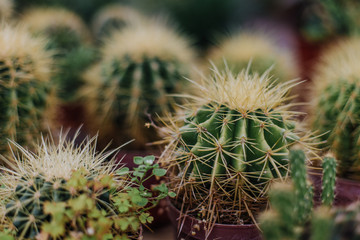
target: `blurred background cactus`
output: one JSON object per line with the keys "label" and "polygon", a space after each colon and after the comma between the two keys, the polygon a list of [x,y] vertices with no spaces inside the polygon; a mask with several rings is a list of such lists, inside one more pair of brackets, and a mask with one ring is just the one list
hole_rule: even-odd
{"label": "blurred background cactus", "polygon": [[246,68],[251,60],[251,72],[263,73],[272,66],[274,66],[270,74],[274,79],[278,79],[280,82],[298,77],[299,72],[297,68],[296,59],[294,55],[285,47],[281,47],[270,33],[260,32],[260,30],[256,31],[245,30],[233,35],[223,40],[218,47],[214,47],[210,52],[208,59],[214,62],[215,65],[219,68],[223,68],[225,60],[229,68],[235,73],[235,74]]}
{"label": "blurred background cactus", "polygon": [[92,21],[92,29],[93,33],[98,41],[102,41],[111,35],[112,32],[117,30],[121,30],[121,29],[135,21],[135,22],[143,20],[143,17],[140,12],[133,8],[119,4],[110,4],[99,10],[94,17]]}
{"label": "blurred background cactus", "polygon": [[190,103],[182,107],[183,111],[172,117],[169,124],[162,130],[167,136],[168,143],[159,161],[170,169],[169,174],[170,187],[177,193],[177,198],[174,204],[180,209],[188,209],[201,219],[206,219],[206,224],[218,223],[231,224],[245,224],[254,223],[256,217],[267,205],[267,193],[271,183],[277,180],[285,181],[289,174],[288,156],[290,147],[297,143],[306,147],[309,138],[299,127],[295,119],[297,114],[288,110],[289,106],[285,104],[286,93],[297,83],[290,81],[271,87],[269,75],[250,74],[244,70],[239,75],[233,75],[229,70],[220,73],[217,69],[213,69],[214,74],[202,81],[197,81],[194,87],[197,94],[189,97]]}
{"label": "blurred background cactus", "polygon": [[32,146],[35,140],[43,129],[51,126],[51,122],[55,100],[52,87],[50,85],[52,62],[51,54],[45,51],[46,43],[45,39],[32,37],[24,28],[15,26],[14,27],[3,24],[0,29],[0,68],[0,131],[1,135],[0,146],[0,153],[3,154],[7,152],[8,139],[14,140],[26,147]]}
{"label": "blurred background cactus", "polygon": [[91,36],[86,26],[80,18],[75,14],[65,9],[44,7],[45,8],[34,8],[26,11],[22,17],[22,23],[25,24],[34,35],[41,35],[49,39],[49,43],[47,47],[55,52],[56,68],[56,73],[53,79],[54,83],[58,85],[58,95],[64,102],[75,101],[77,97],[77,92],[83,83],[82,75],[88,66],[95,62],[97,57],[96,50],[91,45]]}
{"label": "blurred background cactus", "polygon": [[359,179],[358,173],[360,169],[359,158],[360,154],[359,147],[360,142],[359,113],[359,95],[360,73],[357,64],[360,54],[360,38],[352,38],[340,42],[323,54],[314,77],[314,85],[311,123],[313,129],[318,131],[321,135],[321,139],[325,141],[323,145],[332,152],[339,161],[339,173],[341,177]]}
{"label": "blurred background cactus", "polygon": [[[157,140],[156,134],[153,128],[148,129],[145,124],[170,111],[175,103],[175,99],[167,95],[184,91],[185,78],[189,73],[191,64],[194,56],[188,40],[179,35],[174,29],[157,21],[151,21],[133,25],[113,34],[111,39],[107,42],[103,49],[103,57],[99,65],[87,74],[88,84],[84,92],[88,98],[87,103],[90,114],[89,120],[98,122],[93,123],[95,131],[100,130],[100,134],[114,140],[114,141],[135,139],[137,140],[128,147],[145,148],[145,143]],[[118,134],[119,130],[122,134]]]}

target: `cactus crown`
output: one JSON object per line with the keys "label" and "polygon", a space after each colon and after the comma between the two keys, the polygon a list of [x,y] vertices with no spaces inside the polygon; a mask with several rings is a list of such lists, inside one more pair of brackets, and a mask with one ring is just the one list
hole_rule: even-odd
{"label": "cactus crown", "polygon": [[313,94],[314,98],[311,121],[313,129],[318,130],[321,135],[323,141],[327,141],[323,146],[330,149],[339,161],[339,172],[343,177],[358,178],[356,173],[360,165],[358,161],[360,154],[359,148],[360,140],[360,129],[358,109],[358,102],[360,98],[360,72],[357,64],[360,52],[360,38],[353,38],[341,42],[322,56],[322,60],[317,69],[314,79],[315,85]]}
{"label": "cactus crown", "polygon": [[50,113],[46,107],[53,103],[50,90],[49,81],[51,74],[52,61],[50,53],[45,51],[46,40],[39,38],[34,38],[22,27],[14,27],[3,25],[0,30],[0,65],[0,87],[1,93],[0,97],[1,101],[0,108],[0,130],[2,138],[0,145],[1,152],[7,151],[7,138],[17,141],[27,146],[31,145],[35,136],[43,126]]}
{"label": "cactus crown", "polygon": [[290,51],[285,49],[281,49],[271,35],[260,32],[255,32],[245,31],[226,38],[220,45],[211,52],[210,51],[209,59],[215,62],[215,64],[219,67],[223,66],[224,59],[225,59],[230,69],[236,73],[247,67],[248,61],[252,60],[252,66],[251,70],[261,73],[265,72],[270,67],[274,65],[272,72],[280,81],[283,80],[291,79],[297,76],[298,71],[296,67],[295,60]]}
{"label": "cactus crown", "polygon": [[[190,103],[184,106],[185,114],[180,112],[172,118],[162,134],[167,134],[168,145],[161,158],[161,162],[172,169],[170,175],[171,185],[177,192],[179,201],[191,210],[200,210],[200,218],[206,218],[210,223],[217,222],[254,222],[253,216],[266,205],[267,193],[270,183],[276,179],[282,181],[287,178],[289,169],[288,154],[289,147],[295,143],[305,144],[306,137],[297,127],[292,119],[297,114],[288,110],[289,105],[284,104],[287,92],[295,83],[290,81],[277,85],[269,83],[270,79],[266,73],[261,76],[257,74],[251,75],[245,70],[235,76],[229,71],[221,73],[214,68],[214,76],[199,82],[193,82],[199,96],[188,96]],[[235,219],[228,219],[219,217],[224,209],[235,211]],[[214,216],[214,212],[220,215]]]}

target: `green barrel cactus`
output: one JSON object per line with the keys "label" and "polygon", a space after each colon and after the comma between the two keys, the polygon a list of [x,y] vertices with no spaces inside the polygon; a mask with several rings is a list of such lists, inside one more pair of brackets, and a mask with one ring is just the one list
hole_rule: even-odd
{"label": "green barrel cactus", "polygon": [[251,71],[254,72],[263,73],[272,66],[273,66],[271,73],[274,77],[272,78],[282,81],[298,77],[299,72],[296,61],[295,56],[287,49],[285,47],[281,48],[273,36],[259,31],[257,32],[253,32],[249,31],[243,31],[226,38],[220,43],[218,47],[214,47],[210,52],[208,56],[209,60],[213,61],[218,68],[224,68],[224,60],[228,66],[235,74],[239,72],[243,69],[246,69],[251,60]]}
{"label": "green barrel cactus", "polygon": [[139,21],[143,20],[142,15],[134,9],[130,7],[119,4],[112,4],[107,6],[106,6],[98,11],[94,17],[92,24],[92,30],[97,39],[101,41],[110,36],[113,31],[120,30],[129,24],[135,21]]}
{"label": "green barrel cactus", "polygon": [[[145,143],[156,140],[156,134],[153,129],[147,129],[144,125],[152,121],[149,116],[154,120],[172,109],[174,102],[174,98],[167,95],[178,93],[184,90],[185,80],[184,76],[188,74],[190,63],[192,62],[193,54],[189,47],[188,41],[180,36],[172,29],[157,21],[151,21],[130,26],[114,34],[104,47],[103,52],[103,58],[98,66],[91,70],[87,75],[88,83],[84,91],[87,98],[88,111],[90,115],[89,119],[95,119],[100,120],[91,124],[96,132],[100,129],[100,136],[104,136],[108,139],[114,139],[114,141],[136,139],[132,145],[138,148],[144,148]],[[117,135],[121,128],[122,136]]]}
{"label": "green barrel cactus", "polygon": [[55,58],[56,66],[55,75],[53,79],[54,83],[58,86],[58,94],[61,99],[66,102],[76,101],[78,90],[84,82],[82,75],[87,68],[96,61],[97,57],[96,51],[91,45],[91,39],[90,34],[86,26],[76,14],[64,9],[54,7],[52,8],[34,8],[25,12],[21,20],[24,24],[28,26],[29,30],[36,35],[41,34],[49,39],[48,49],[55,52]]}
{"label": "green barrel cactus", "polygon": [[49,84],[51,76],[52,62],[52,57],[45,49],[46,43],[45,39],[32,37],[24,28],[3,25],[0,29],[0,67],[0,132],[1,136],[0,143],[0,153],[3,154],[7,152],[8,148],[8,139],[14,140],[26,147],[30,147],[39,134],[40,131],[47,127],[50,123],[55,98],[52,93],[53,91]]}
{"label": "green barrel cactus", "polygon": [[359,113],[360,89],[360,75],[357,64],[360,52],[360,39],[356,38],[345,40],[338,44],[323,55],[314,77],[314,86],[311,124],[313,129],[317,130],[324,142],[323,147],[330,150],[338,160],[339,170],[340,176],[348,178],[359,179],[359,175],[360,163],[359,159],[360,155],[360,117]]}
{"label": "green barrel cactus", "polygon": [[294,118],[297,114],[288,110],[288,105],[284,104],[286,92],[293,86],[294,82],[286,82],[276,86],[269,86],[270,79],[268,75],[250,74],[244,71],[237,75],[233,75],[230,71],[220,73],[216,68],[214,76],[194,85],[199,95],[190,97],[193,101],[183,107],[186,113],[182,111],[171,119],[163,134],[168,134],[167,140],[170,142],[162,156],[161,162],[172,169],[170,177],[172,187],[178,192],[178,202],[185,204],[184,209],[203,209],[200,218],[206,216],[209,221],[222,222],[221,215],[226,215],[223,211],[235,211],[237,221],[253,222],[252,216],[256,216],[267,201],[267,193],[270,185],[274,180],[285,181],[289,174],[289,149],[293,144],[298,143],[306,145],[306,137],[298,127]]}

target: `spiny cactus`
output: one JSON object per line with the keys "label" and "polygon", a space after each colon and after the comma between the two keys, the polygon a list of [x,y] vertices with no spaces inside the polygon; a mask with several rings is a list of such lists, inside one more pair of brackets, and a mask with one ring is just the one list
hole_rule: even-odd
{"label": "spiny cactus", "polygon": [[[104,47],[102,60],[99,67],[87,74],[89,83],[84,93],[88,99],[89,112],[93,117],[89,119],[98,119],[98,122],[93,123],[95,131],[100,130],[100,134],[116,140],[122,137],[128,140],[132,138],[136,139],[135,145],[139,148],[143,148],[145,143],[157,139],[153,129],[146,129],[144,125],[150,121],[149,114],[153,119],[171,110],[175,100],[167,95],[178,93],[184,89],[184,76],[188,74],[188,68],[193,56],[187,40],[178,35],[174,30],[157,21],[151,21],[128,27],[114,34]],[[122,129],[123,135],[119,137],[116,129]]]}
{"label": "spiny cactus", "polygon": [[82,75],[88,66],[95,62],[97,56],[96,52],[90,45],[91,41],[90,34],[86,26],[76,14],[61,8],[35,8],[27,11],[22,18],[22,22],[27,25],[30,31],[36,35],[40,34],[50,39],[49,42],[48,48],[55,51],[56,55],[55,59],[57,64],[56,74],[53,81],[59,86],[59,96],[66,101],[74,101],[77,96],[77,91],[83,83]]}
{"label": "spiny cactus", "polygon": [[0,20],[8,19],[12,14],[14,5],[13,0],[0,0]]}
{"label": "spiny cactus", "polygon": [[270,78],[264,73],[261,77],[257,74],[252,75],[244,71],[237,75],[233,75],[229,70],[221,74],[217,69],[213,69],[215,75],[195,84],[197,96],[191,96],[189,105],[184,106],[185,114],[180,113],[171,119],[163,134],[168,134],[167,140],[170,142],[161,158],[161,162],[172,169],[170,177],[171,185],[178,192],[178,201],[184,204],[184,209],[202,209],[199,217],[207,220],[221,222],[227,219],[222,219],[223,211],[235,211],[235,221],[253,222],[253,219],[245,219],[250,216],[254,216],[262,209],[261,204],[266,204],[269,185],[275,180],[283,181],[288,178],[289,170],[288,149],[295,143],[307,145],[308,136],[300,130],[293,119],[297,114],[288,110],[288,105],[284,104],[286,92],[294,85],[294,81],[287,82],[277,85],[270,84]]}
{"label": "spiny cactus", "polygon": [[[305,239],[318,240],[329,240],[328,236],[333,236],[328,232],[331,232],[331,220],[328,219],[329,213],[329,208],[332,204],[334,197],[335,174],[336,168],[335,159],[330,157],[323,158],[323,170],[322,193],[324,205],[320,207],[322,210],[313,211],[313,187],[308,183],[306,175],[306,167],[305,162],[306,156],[302,150],[292,150],[290,154],[291,175],[292,183],[275,183],[269,193],[270,199],[271,209],[267,211],[260,216],[260,225],[265,240]],[[309,233],[309,225],[314,226],[310,229],[311,235]]]}
{"label": "spiny cactus", "polygon": [[0,29],[0,128],[1,137],[0,144],[0,153],[3,154],[7,151],[8,139],[14,140],[26,147],[31,146],[41,130],[45,127],[51,117],[50,106],[54,107],[54,100],[49,82],[51,76],[52,60],[51,55],[45,51],[46,40],[33,37],[23,28],[4,25]]}
{"label": "spiny cactus", "polygon": [[296,66],[295,58],[288,49],[285,48],[281,49],[271,35],[259,32],[244,31],[227,38],[216,48],[211,51],[208,57],[210,60],[214,62],[217,67],[224,67],[224,59],[229,67],[235,74],[246,68],[250,60],[252,60],[251,65],[251,71],[256,72],[263,73],[272,66],[274,67],[270,74],[274,76],[273,79],[278,79],[282,81],[298,77],[298,70]]}
{"label": "spiny cactus", "polygon": [[109,37],[113,31],[120,30],[126,26],[134,21],[139,21],[143,20],[142,15],[133,8],[118,4],[113,4],[106,6],[99,11],[95,16],[92,23],[92,29],[95,36],[100,40],[104,40],[104,38]]}
{"label": "spiny cactus", "polygon": [[22,158],[18,157],[13,164],[9,161],[11,169],[0,167],[3,173],[0,179],[0,197],[1,209],[5,209],[5,217],[15,231],[17,239],[37,239],[41,236],[45,239],[66,239],[73,235],[92,237],[96,239],[103,239],[110,236],[117,240],[121,237],[127,239],[138,232],[141,224],[151,223],[152,219],[148,212],[149,208],[153,207],[162,199],[168,195],[173,196],[164,184],[153,188],[159,193],[155,195],[143,185],[148,176],[162,176],[167,172],[154,163],[154,156],[136,158],[134,162],[140,166],[134,169],[134,173],[129,173],[129,168],[119,168],[120,163],[110,157],[118,150],[96,152],[96,137],[87,139],[75,147],[75,140],[66,140],[68,136],[60,134],[59,143],[55,144],[51,139],[42,138],[41,143],[35,153],[26,150],[14,143],[20,152]]}
{"label": "spiny cactus", "polygon": [[341,42],[328,51],[322,56],[321,63],[317,67],[317,71],[314,77],[314,91],[313,93],[314,101],[312,105],[312,119],[311,117],[312,128],[318,130],[324,143],[324,147],[330,148],[332,152],[339,161],[339,172],[342,177],[353,178],[359,179],[358,172],[360,165],[358,160],[360,156],[360,117],[359,113],[360,89],[360,74],[357,64],[360,54],[360,38],[352,38]]}

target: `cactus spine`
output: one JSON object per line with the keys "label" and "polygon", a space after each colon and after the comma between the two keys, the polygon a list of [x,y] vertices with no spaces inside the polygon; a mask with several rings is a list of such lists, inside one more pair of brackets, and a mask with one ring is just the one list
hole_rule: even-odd
{"label": "cactus spine", "polygon": [[91,46],[91,39],[87,27],[77,15],[65,9],[53,7],[54,8],[34,8],[26,12],[22,18],[22,22],[27,25],[30,31],[36,35],[40,34],[50,39],[49,40],[48,49],[56,51],[56,74],[54,77],[54,81],[58,86],[59,90],[58,94],[63,101],[74,101],[77,97],[77,92],[83,83],[82,75],[86,68],[96,60],[96,52]]}
{"label": "cactus spine", "polygon": [[341,42],[322,56],[321,64],[317,67],[317,71],[314,77],[315,86],[313,107],[312,112],[312,127],[319,131],[324,141],[324,147],[330,148],[332,152],[339,161],[339,174],[343,177],[359,179],[356,173],[360,165],[358,160],[360,155],[359,147],[360,145],[359,103],[360,97],[360,75],[357,64],[360,52],[360,39],[356,38],[352,38]]}
{"label": "cactus spine", "polygon": [[[155,119],[157,114],[161,116],[166,112],[171,111],[174,100],[166,95],[177,93],[183,89],[185,80],[183,77],[188,73],[188,65],[192,60],[192,52],[187,41],[167,26],[154,21],[139,23],[115,33],[105,46],[103,50],[103,58],[97,72],[88,74],[89,86],[85,91],[89,100],[89,112],[101,121],[95,123],[95,132],[99,129],[102,135],[106,135],[117,140],[122,137],[128,140],[133,138],[137,139],[134,145],[142,149],[147,142],[157,139],[153,130],[147,130],[144,126],[149,120],[148,113]],[[123,129],[125,136],[113,136],[117,129]]]}
{"label": "cactus spine", "polygon": [[[237,218],[249,222],[253,222],[245,216],[256,215],[261,207],[251,209],[251,205],[266,203],[269,184],[275,180],[283,181],[287,178],[289,170],[288,150],[292,144],[298,142],[304,144],[305,138],[301,130],[297,129],[293,118],[295,113],[287,111],[287,105],[284,104],[286,92],[293,86],[294,82],[287,82],[274,87],[269,84],[270,79],[265,73],[261,76],[243,71],[239,75],[234,75],[229,71],[222,73],[214,69],[215,75],[199,83],[199,87],[196,89],[199,95],[190,97],[194,100],[183,108],[188,112],[174,116],[168,128],[168,141],[170,142],[162,156],[163,163],[173,169],[171,179],[173,186],[183,198],[178,200],[191,209],[198,208],[204,208],[204,218],[210,221],[221,221],[218,216],[211,216],[215,212],[220,214],[225,209],[231,209],[237,213]],[[249,211],[245,210],[249,206]]]}
{"label": "cactus spine", "polygon": [[46,42],[41,38],[33,38],[24,28],[3,25],[0,30],[0,67],[0,131],[1,135],[0,146],[0,153],[4,154],[7,150],[7,139],[12,139],[22,144],[27,147],[32,145],[33,141],[42,129],[47,119],[49,119],[48,113],[50,114],[48,106],[52,103],[51,90],[49,85],[50,73],[52,65],[52,61],[51,57],[45,50],[45,46]]}
{"label": "cactus spine", "polygon": [[294,78],[298,76],[298,70],[296,66],[295,58],[288,49],[280,49],[274,38],[269,34],[261,33],[260,31],[256,32],[245,31],[236,34],[224,40],[219,46],[211,51],[208,58],[213,61],[217,67],[224,67],[224,59],[228,66],[235,74],[246,68],[250,60],[252,61],[251,66],[251,71],[260,73],[264,72],[272,66],[273,66],[271,73],[274,77],[273,79],[279,79],[279,81],[283,81]]}

